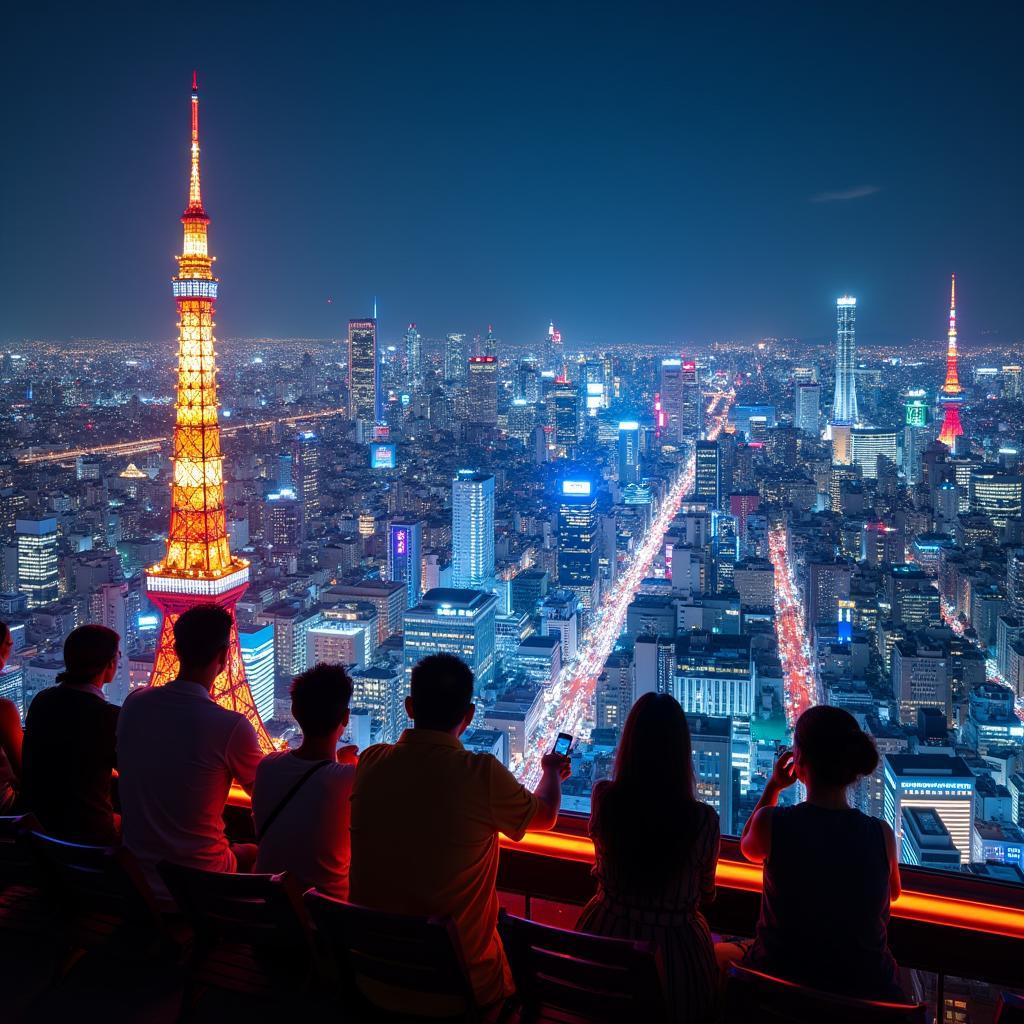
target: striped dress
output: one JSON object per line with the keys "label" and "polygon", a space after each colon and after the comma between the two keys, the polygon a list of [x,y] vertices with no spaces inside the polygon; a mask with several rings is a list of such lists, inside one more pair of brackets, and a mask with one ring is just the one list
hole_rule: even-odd
{"label": "striped dress", "polygon": [[[652,942],[662,951],[671,1022],[694,1024],[715,1019],[718,993],[718,972],[711,933],[700,907],[714,899],[714,877],[718,859],[720,835],[718,814],[708,805],[698,804],[698,833],[690,856],[666,884],[656,890],[643,884],[643,879],[624,876],[608,858],[600,836],[591,829],[596,855],[594,873],[598,882],[597,892],[583,910],[575,929],[592,934]],[[594,795],[595,804],[600,799],[602,784],[597,785]]]}

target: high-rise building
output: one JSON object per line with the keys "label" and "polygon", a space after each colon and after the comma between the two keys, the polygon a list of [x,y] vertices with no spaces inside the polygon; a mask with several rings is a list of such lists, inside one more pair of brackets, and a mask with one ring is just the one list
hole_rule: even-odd
{"label": "high-rise building", "polygon": [[475,424],[493,426],[497,424],[498,365],[496,356],[491,355],[469,357],[468,364],[468,421]]}
{"label": "high-rise building", "polygon": [[533,356],[524,356],[516,366],[514,381],[514,399],[520,399],[529,404],[535,404],[540,401],[541,395],[540,374],[537,359]]}
{"label": "high-rise building", "polygon": [[701,714],[688,714],[687,719],[691,735],[692,755],[697,799],[712,806],[718,814],[723,831],[732,832],[733,778],[732,759],[732,722],[730,718],[708,716]]}
{"label": "high-rise building", "polygon": [[681,396],[680,431],[683,438],[697,439],[704,437],[704,410],[696,361],[684,359],[681,366]]}
{"label": "high-rise building", "polygon": [[293,548],[299,545],[304,536],[304,515],[302,502],[292,489],[269,492],[264,503],[263,514],[263,538],[266,543],[276,548]]}
{"label": "high-rise building", "polygon": [[952,450],[957,437],[962,436],[963,429],[960,417],[960,407],[963,402],[963,389],[959,383],[955,294],[955,273],[951,279],[951,294],[948,327],[946,374],[944,384],[940,390],[939,401],[943,411],[943,423],[937,439]]}
{"label": "high-rise building", "polygon": [[971,512],[988,516],[996,528],[1003,529],[1009,520],[1021,517],[1024,504],[1024,477],[1014,473],[1005,472],[996,466],[984,465],[972,469],[970,473],[969,492],[969,507]]}
{"label": "high-rise building", "polygon": [[855,334],[856,298],[848,295],[837,298],[837,326],[835,388],[832,424],[849,425],[855,424],[859,419],[855,377],[856,355]]}
{"label": "high-rise building", "polygon": [[[188,205],[183,215],[184,243],[172,287],[177,306],[179,339],[170,523],[165,558],[145,571],[147,594],[164,615],[155,656],[151,685],[162,685],[176,677],[179,665],[174,646],[173,625],[181,613],[198,603],[216,603],[234,615],[235,605],[249,583],[249,563],[232,555],[229,546],[225,507],[223,461],[220,443],[213,316],[218,284],[213,275],[207,235],[209,220],[202,202],[200,184],[197,82],[194,75],[191,102],[191,168]],[[226,669],[214,682],[211,693],[217,703],[243,714],[255,728],[265,751],[272,748],[247,682],[237,629],[233,625]]]}
{"label": "high-rise building", "polygon": [[908,485],[916,485],[923,480],[923,453],[931,442],[931,411],[927,397],[927,392],[923,389],[911,389],[905,395],[905,412],[903,436],[902,468]]}
{"label": "high-rise building", "polygon": [[444,371],[445,381],[450,384],[466,384],[469,353],[467,343],[467,336],[463,333],[449,333],[446,337],[444,353]]}
{"label": "high-rise building", "polygon": [[57,522],[55,517],[40,517],[36,518],[17,518],[15,525],[17,548],[17,581],[18,591],[26,596],[28,609],[38,608],[56,601],[59,596],[59,566]]}
{"label": "high-rise building", "polygon": [[619,423],[618,444],[618,478],[620,486],[639,483],[640,479],[640,430],[638,421],[623,421]]}
{"label": "high-rise building", "polygon": [[348,412],[350,420],[374,423],[379,419],[379,398],[377,332],[377,321],[373,318],[348,320],[348,363],[349,403]]}
{"label": "high-rise building", "polygon": [[559,503],[558,576],[559,587],[571,590],[579,596],[582,606],[588,609],[596,605],[598,598],[598,531],[597,500],[590,480],[562,480]]}
{"label": "high-rise building", "polygon": [[664,420],[662,434],[663,440],[673,444],[678,443],[682,437],[683,371],[681,358],[666,358],[661,361],[660,380],[660,391],[661,409]]}
{"label": "high-rise building", "polygon": [[897,641],[892,648],[891,667],[893,695],[899,706],[900,721],[912,725],[917,719],[918,711],[923,708],[939,708],[948,723],[952,716],[951,680],[945,651],[941,646],[918,643],[911,639]]}
{"label": "high-rise building", "polygon": [[701,630],[695,630],[676,638],[675,694],[686,713],[749,718],[754,712],[754,696],[756,672],[751,654],[751,636],[717,634]]}
{"label": "high-rise building", "polygon": [[403,582],[406,586],[407,598],[407,607],[414,607],[419,601],[422,592],[421,577],[422,539],[423,522],[413,520],[393,520],[389,529],[388,550],[388,579],[393,582]]}
{"label": "high-rise building", "polygon": [[696,441],[695,472],[693,498],[698,501],[706,501],[712,509],[719,509],[721,502],[721,465],[718,441]]}
{"label": "high-rise building", "polygon": [[841,559],[822,561],[810,561],[807,567],[808,581],[805,599],[806,616],[805,620],[809,628],[824,623],[832,625],[838,622],[840,600],[849,600],[852,571],[852,564]]}
{"label": "high-rise building", "polygon": [[320,514],[320,447],[318,435],[311,431],[304,431],[295,438],[292,447],[292,460],[291,464],[292,488],[302,503],[305,522],[307,527],[317,520]]}
{"label": "high-rise building", "polygon": [[416,327],[416,323],[410,323],[405,335],[407,381],[410,391],[415,391],[422,387],[424,380],[424,370],[422,354],[422,338]]}
{"label": "high-rise building", "polygon": [[583,409],[578,385],[560,378],[554,384],[549,393],[552,410],[552,421],[554,444],[562,457],[570,455],[582,439]]}
{"label": "high-rise building", "polygon": [[414,665],[428,655],[439,653],[452,654],[462,659],[475,674],[474,693],[493,686],[495,670],[495,620],[497,601],[494,595],[474,589],[439,588],[426,591],[416,606],[405,611],[403,618],[403,659],[407,681]]}
{"label": "high-rise building", "polygon": [[971,861],[972,831],[975,814],[975,777],[963,758],[939,754],[885,754],[883,760],[884,793],[883,798],[884,818],[896,834],[897,848],[901,848],[905,830],[902,819],[904,810],[909,807],[932,808],[942,821],[959,853],[961,866]]}
{"label": "high-rise building", "polygon": [[796,383],[794,389],[794,408],[793,421],[796,428],[815,438],[819,437],[819,427],[821,388],[818,382],[807,382],[805,383]]}
{"label": "high-rise building", "polygon": [[274,718],[275,680],[274,624],[269,623],[239,628],[240,648],[248,682],[258,712],[264,721]]}
{"label": "high-rise building", "polygon": [[860,466],[864,480],[878,478],[878,461],[880,456],[884,456],[895,466],[897,462],[897,433],[896,429],[861,427],[853,427],[850,432],[851,450],[851,463]]}
{"label": "high-rise building", "polygon": [[480,589],[489,585],[495,575],[494,532],[494,476],[470,470],[459,470],[452,481],[452,585],[454,589]]}

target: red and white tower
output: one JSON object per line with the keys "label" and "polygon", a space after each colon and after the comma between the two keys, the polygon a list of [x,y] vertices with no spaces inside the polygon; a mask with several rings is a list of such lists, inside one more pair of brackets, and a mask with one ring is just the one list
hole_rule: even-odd
{"label": "red and white tower", "polygon": [[[231,555],[226,526],[223,467],[218,419],[214,317],[218,283],[213,275],[207,237],[209,220],[202,203],[200,186],[197,79],[194,72],[191,99],[191,167],[188,204],[181,219],[184,226],[183,254],[177,257],[178,275],[171,281],[178,314],[179,337],[175,426],[173,435],[171,513],[166,558],[146,570],[147,593],[164,615],[150,685],[162,685],[175,678],[179,667],[173,639],[172,625],[183,612],[198,603],[215,603],[234,614],[235,605],[248,586],[249,562]],[[216,680],[211,694],[221,705],[244,714],[256,730],[262,746],[268,750],[273,746],[259,715],[245,673],[236,625],[232,630],[228,666]]]}
{"label": "red and white tower", "polygon": [[946,375],[944,384],[940,390],[939,401],[943,409],[943,423],[937,439],[952,450],[956,438],[964,434],[960,416],[960,407],[963,403],[963,390],[959,382],[958,371],[955,282],[955,274],[952,274],[951,295],[949,316]]}

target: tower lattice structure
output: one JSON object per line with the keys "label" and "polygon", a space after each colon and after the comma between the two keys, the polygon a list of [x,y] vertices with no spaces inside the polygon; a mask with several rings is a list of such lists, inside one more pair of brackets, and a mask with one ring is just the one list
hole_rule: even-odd
{"label": "tower lattice structure", "polygon": [[943,410],[943,420],[938,440],[952,449],[956,438],[964,434],[960,416],[960,407],[963,402],[963,390],[959,382],[957,341],[955,273],[951,280],[951,298],[950,302],[945,382],[940,390],[939,400]]}
{"label": "tower lattice structure", "polygon": [[[173,624],[183,612],[199,603],[214,603],[228,610],[234,621],[236,603],[248,586],[249,562],[231,555],[227,532],[222,454],[218,418],[214,314],[218,283],[213,274],[207,236],[209,220],[202,203],[200,183],[198,97],[197,79],[194,73],[191,98],[191,166],[188,203],[181,219],[184,227],[183,249],[172,286],[177,308],[179,334],[175,425],[173,434],[171,516],[165,559],[146,570],[147,593],[164,615],[150,685],[163,685],[176,677],[180,665],[174,649]],[[259,715],[245,674],[236,622],[232,627],[227,668],[215,681],[211,694],[220,705],[244,714],[256,730],[262,746],[268,750],[273,746]]]}

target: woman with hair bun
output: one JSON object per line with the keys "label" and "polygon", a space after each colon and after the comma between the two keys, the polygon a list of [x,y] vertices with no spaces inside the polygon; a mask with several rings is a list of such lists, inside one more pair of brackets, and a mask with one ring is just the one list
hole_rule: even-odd
{"label": "woman with hair bun", "polygon": [[[863,998],[902,999],[897,965],[889,950],[886,936],[891,901],[901,893],[895,836],[888,825],[849,806],[847,787],[876,769],[879,759],[874,743],[847,711],[824,705],[808,709],[796,723],[792,751],[781,751],[766,789],[743,831],[740,850],[749,861],[764,864],[762,909],[753,943],[723,943],[715,950],[722,966],[741,958],[747,966],[811,987]],[[808,793],[804,803],[789,807],[776,807],[780,792],[800,779]]]}
{"label": "woman with hair bun", "polygon": [[77,628],[66,637],[63,650],[65,669],[57,675],[57,685],[41,690],[32,700],[26,719],[23,754],[23,791],[25,808],[36,814],[47,833],[72,842],[107,845],[119,842],[119,822],[113,811],[110,777],[115,766],[116,730],[119,708],[107,702],[103,689],[116,678],[120,661],[120,637],[115,631],[95,623]]}

